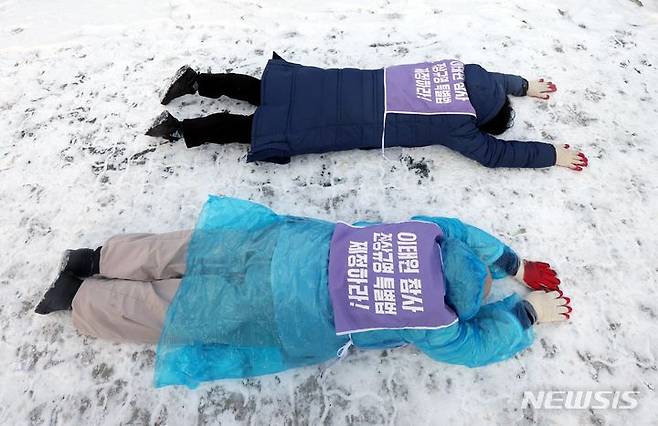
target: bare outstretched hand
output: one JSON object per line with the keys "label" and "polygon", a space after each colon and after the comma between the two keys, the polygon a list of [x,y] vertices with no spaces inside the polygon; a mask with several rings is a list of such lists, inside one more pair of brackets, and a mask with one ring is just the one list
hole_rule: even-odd
{"label": "bare outstretched hand", "polygon": [[570,145],[566,144],[561,145],[559,144],[554,145],[556,153],[556,161],[555,165],[568,168],[577,171],[581,171],[588,166],[588,160],[584,153],[571,149],[570,150]]}
{"label": "bare outstretched hand", "polygon": [[556,91],[557,89],[556,85],[552,82],[545,82],[544,79],[540,79],[536,81],[529,81],[528,84],[527,96],[530,96],[546,100],[550,97],[548,94]]}

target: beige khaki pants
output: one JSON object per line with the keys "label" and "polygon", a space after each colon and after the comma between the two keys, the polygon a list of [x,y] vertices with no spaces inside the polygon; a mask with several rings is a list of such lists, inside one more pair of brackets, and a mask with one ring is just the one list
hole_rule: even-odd
{"label": "beige khaki pants", "polygon": [[73,301],[73,323],[81,333],[115,341],[124,341],[150,343],[158,343],[167,308],[175,295],[185,271],[187,250],[192,231],[180,231],[162,234],[130,234],[113,237],[102,246],[100,262],[100,274],[84,280]]}

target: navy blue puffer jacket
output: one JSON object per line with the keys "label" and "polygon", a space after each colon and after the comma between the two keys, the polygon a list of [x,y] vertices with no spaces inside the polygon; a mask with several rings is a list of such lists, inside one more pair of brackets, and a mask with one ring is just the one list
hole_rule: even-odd
{"label": "navy blue puffer jacket", "polygon": [[[384,110],[384,70],[328,69],[298,65],[278,58],[269,61],[262,76],[261,104],[256,111],[252,131],[252,141],[248,161],[262,161],[285,162],[292,156],[310,153],[319,153],[355,149],[373,149],[381,147]],[[471,102],[476,111],[477,117],[465,115],[430,115],[388,114],[386,121],[385,146],[417,147],[431,145],[444,145],[488,167],[547,167],[555,164],[556,156],[554,146],[538,142],[503,141],[481,131],[477,127],[492,119],[502,107],[507,94],[523,96],[523,78],[516,76],[489,72],[477,64],[467,64],[465,68],[465,82]]]}

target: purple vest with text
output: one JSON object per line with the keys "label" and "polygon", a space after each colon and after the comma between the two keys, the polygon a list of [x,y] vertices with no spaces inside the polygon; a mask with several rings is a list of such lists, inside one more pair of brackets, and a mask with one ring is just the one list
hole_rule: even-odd
{"label": "purple vest with text", "polygon": [[436,224],[416,221],[359,227],[340,223],[336,225],[330,246],[329,287],[337,335],[363,331],[386,329],[425,328],[441,328],[457,322],[457,316],[445,303],[445,283],[442,270],[441,251],[438,241],[443,233]]}

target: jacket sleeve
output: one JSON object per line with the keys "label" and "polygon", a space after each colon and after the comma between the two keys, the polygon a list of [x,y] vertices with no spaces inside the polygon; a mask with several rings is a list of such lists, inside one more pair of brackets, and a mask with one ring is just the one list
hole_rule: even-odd
{"label": "jacket sleeve", "polygon": [[436,223],[442,229],[445,238],[451,238],[459,240],[466,244],[489,268],[494,278],[501,278],[507,275],[514,275],[518,266],[518,257],[512,249],[492,235],[474,226],[466,224],[455,218],[451,218],[424,216],[414,216],[411,220],[418,220]]}
{"label": "jacket sleeve", "polygon": [[510,94],[514,96],[524,96],[527,94],[528,84],[527,80],[522,77],[515,75],[490,72],[491,77],[499,84],[504,88],[506,94]]}
{"label": "jacket sleeve", "polygon": [[519,141],[509,141],[498,139],[480,130],[470,123],[457,129],[443,144],[449,148],[455,150],[487,167],[493,168],[498,167],[541,168],[555,165],[556,159],[556,152],[553,144],[529,141],[525,142]]}
{"label": "jacket sleeve", "polygon": [[516,312],[522,302],[517,295],[512,295],[498,302],[484,305],[474,318],[464,321],[459,321],[451,327],[442,329],[425,331],[422,337],[419,331],[412,330],[408,333],[417,333],[416,337],[409,336],[417,347],[433,359],[438,361],[474,367],[482,366],[507,359],[530,346],[534,339],[532,327],[523,324]]}

